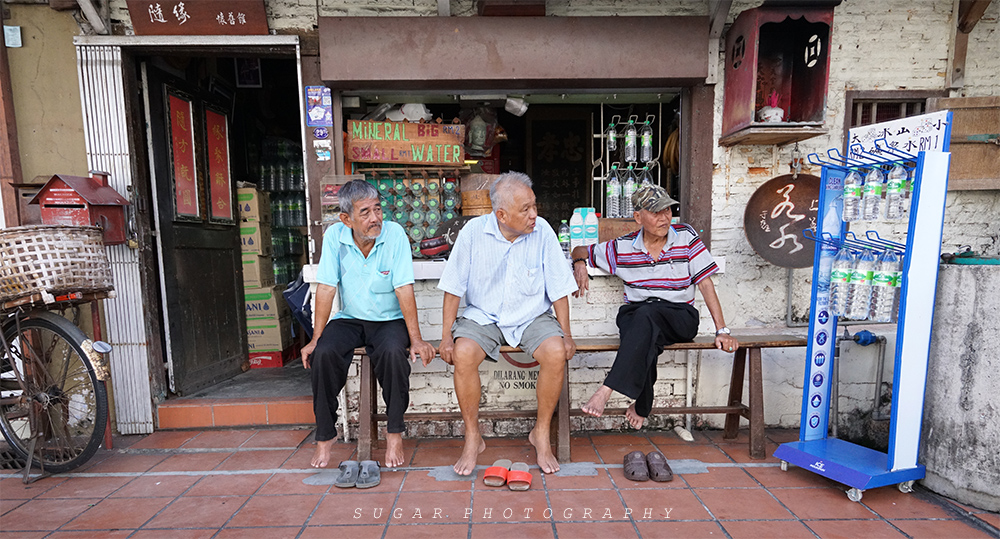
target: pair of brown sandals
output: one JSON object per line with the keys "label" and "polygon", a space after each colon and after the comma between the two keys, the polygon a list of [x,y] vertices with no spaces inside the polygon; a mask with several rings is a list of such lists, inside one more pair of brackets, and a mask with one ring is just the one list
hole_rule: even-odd
{"label": "pair of brown sandals", "polygon": [[654,451],[645,455],[640,451],[634,451],[624,456],[623,469],[625,477],[630,480],[640,482],[651,480],[658,482],[670,482],[673,478],[673,473],[664,455],[659,451]]}

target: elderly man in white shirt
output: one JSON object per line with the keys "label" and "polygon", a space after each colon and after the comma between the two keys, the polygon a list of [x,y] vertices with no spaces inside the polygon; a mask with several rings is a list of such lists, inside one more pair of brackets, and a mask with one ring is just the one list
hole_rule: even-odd
{"label": "elderly man in white shirt", "polygon": [[[537,219],[537,208],[530,178],[523,173],[509,172],[500,176],[489,189],[493,212],[470,220],[459,234],[439,283],[439,288],[444,291],[443,322],[444,330],[439,352],[444,361],[454,366],[454,385],[465,424],[465,442],[462,454],[453,468],[458,475],[470,475],[476,466],[478,455],[486,448],[477,423],[482,388],[478,369],[484,359],[498,360],[500,345],[519,346],[541,365],[536,386],[537,421],[528,438],[536,450],[537,463],[544,474],[559,471],[559,464],[550,446],[550,423],[560,395],[567,361],[575,354],[576,346],[570,333],[568,296],[577,289],[570,266],[550,225],[543,219]],[[458,317],[459,304],[464,295],[467,306],[462,316]]]}

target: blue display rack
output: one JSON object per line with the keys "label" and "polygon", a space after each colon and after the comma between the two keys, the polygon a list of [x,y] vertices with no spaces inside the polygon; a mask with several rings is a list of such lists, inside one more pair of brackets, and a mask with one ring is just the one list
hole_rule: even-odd
{"label": "blue display rack", "polygon": [[[929,348],[938,270],[950,156],[947,152],[952,113],[944,111],[850,130],[850,153],[845,157],[835,150],[828,151],[826,159],[812,153],[810,161],[823,167],[816,236],[819,240],[814,258],[809,329],[799,441],[783,444],[774,452],[784,471],[790,463],[850,487],[848,498],[859,502],[865,489],[897,484],[902,492],[910,492],[913,481],[924,478],[925,467],[917,463]],[[883,453],[828,436],[831,384],[838,319],[830,314],[830,274],[838,246],[852,237],[842,219],[844,179],[850,169],[890,165],[901,161],[912,167],[913,184],[904,250],[894,360],[889,452]],[[876,242],[886,244],[875,234]],[[866,224],[857,222],[855,228]]]}

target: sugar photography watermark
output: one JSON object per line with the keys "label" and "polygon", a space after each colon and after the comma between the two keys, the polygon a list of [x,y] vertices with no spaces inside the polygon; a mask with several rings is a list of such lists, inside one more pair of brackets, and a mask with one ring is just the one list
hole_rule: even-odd
{"label": "sugar photography watermark", "polygon": [[464,522],[470,520],[511,522],[520,521],[546,521],[552,519],[566,521],[596,520],[670,520],[674,507],[644,507],[636,509],[629,507],[565,507],[559,508],[511,507],[466,507],[458,510],[438,507],[425,508],[417,507],[357,507],[353,509],[352,519],[356,521],[376,521],[381,522],[390,517],[395,521],[402,521],[423,522],[421,521]]}

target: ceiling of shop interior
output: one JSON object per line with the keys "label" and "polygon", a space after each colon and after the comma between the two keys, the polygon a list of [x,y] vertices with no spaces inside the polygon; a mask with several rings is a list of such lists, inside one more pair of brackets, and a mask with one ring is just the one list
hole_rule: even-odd
{"label": "ceiling of shop interior", "polygon": [[457,92],[453,91],[408,93],[390,92],[381,93],[375,92],[344,92],[345,97],[356,96],[368,104],[387,103],[461,104],[471,106],[497,106],[502,107],[507,97],[522,99],[529,104],[564,104],[568,105],[591,104],[617,104],[668,103],[674,100],[679,93],[677,89],[669,89],[662,92],[650,93],[643,93],[609,90],[584,92],[568,91],[564,93],[496,92]]}

